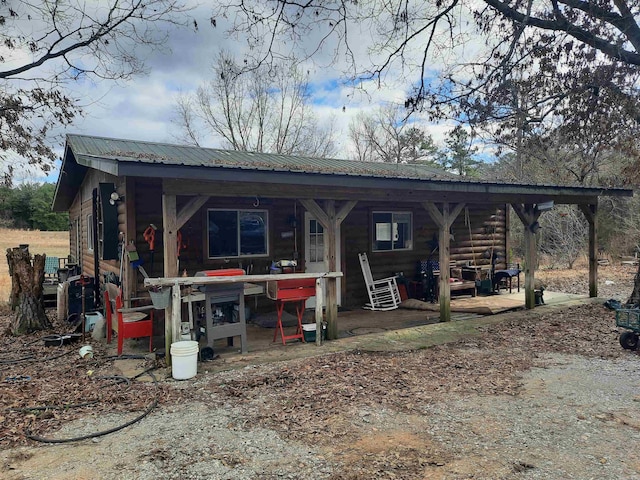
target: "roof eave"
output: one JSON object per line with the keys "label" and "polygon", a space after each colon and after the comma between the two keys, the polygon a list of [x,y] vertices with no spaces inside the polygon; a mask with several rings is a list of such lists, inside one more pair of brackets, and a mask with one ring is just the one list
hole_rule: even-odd
{"label": "roof eave", "polygon": [[589,198],[601,196],[633,196],[633,191],[628,189],[561,186],[547,186],[491,183],[485,182],[459,182],[441,179],[419,179],[384,177],[373,177],[360,175],[296,172],[272,170],[255,170],[221,167],[199,167],[180,165],[153,164],[136,162],[121,162],[119,170],[120,175],[138,177],[155,177],[162,178],[169,177],[178,179],[210,181],[226,181],[256,183],[267,183],[289,185],[366,188],[411,189],[421,191],[443,191],[455,193],[494,195],[506,194],[515,195],[529,195],[570,196]]}

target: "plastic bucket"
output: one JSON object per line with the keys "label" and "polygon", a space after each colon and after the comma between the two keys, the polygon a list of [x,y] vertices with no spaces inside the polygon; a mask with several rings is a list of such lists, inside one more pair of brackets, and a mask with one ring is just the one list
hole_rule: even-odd
{"label": "plastic bucket", "polygon": [[197,374],[197,360],[199,349],[197,341],[179,341],[171,344],[170,352],[171,356],[172,372],[172,377],[177,380],[189,379],[193,377]]}
{"label": "plastic bucket", "polygon": [[102,314],[99,312],[87,312],[85,315],[85,332],[89,332],[93,331],[94,328],[97,321],[104,318]]}

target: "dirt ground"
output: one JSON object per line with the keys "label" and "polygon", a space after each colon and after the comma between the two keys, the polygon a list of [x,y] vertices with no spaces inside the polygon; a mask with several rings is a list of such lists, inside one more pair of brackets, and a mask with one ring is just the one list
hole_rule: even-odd
{"label": "dirt ground", "polygon": [[[52,349],[40,345],[39,337],[21,338],[0,337],[0,477],[11,479],[140,479],[171,478],[269,479],[273,478],[382,479],[631,479],[640,478],[640,463],[633,455],[640,445],[640,356],[620,347],[614,313],[598,303],[573,307],[540,307],[532,311],[502,314],[500,322],[446,344],[419,350],[395,352],[349,351],[211,374],[206,371],[189,381],[173,381],[165,368],[153,369],[156,383],[144,371],[155,366],[153,360],[138,359],[120,360],[98,355],[89,361],[79,358],[75,344]],[[612,281],[602,276],[604,298],[623,297],[631,291],[629,272],[610,270]],[[149,411],[141,420],[112,433],[69,443],[55,444],[56,439],[82,437],[120,427]],[[584,286],[584,274],[555,275],[565,284]],[[549,290],[554,288],[552,273],[545,281]],[[132,380],[130,371],[142,373],[138,381]]]}

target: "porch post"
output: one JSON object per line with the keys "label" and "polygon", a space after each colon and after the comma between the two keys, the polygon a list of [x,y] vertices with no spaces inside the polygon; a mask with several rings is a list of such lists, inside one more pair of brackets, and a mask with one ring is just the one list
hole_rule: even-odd
{"label": "porch post", "polygon": [[[131,241],[135,246],[136,242],[135,187],[135,182],[133,178],[127,177],[125,181],[125,190],[124,194],[126,199],[125,206],[125,248]],[[124,265],[122,265],[125,280],[124,289],[125,298],[132,298],[137,296],[137,270],[134,270],[129,259],[128,255],[124,254],[123,259]]]}
{"label": "porch post", "polygon": [[[178,277],[177,239],[176,216],[176,196],[163,193],[162,199],[163,217],[163,242],[164,276],[167,278]],[[168,366],[171,362],[170,355],[170,348],[173,340],[179,338],[180,325],[181,319],[181,310],[174,307],[175,302],[171,302],[165,311],[165,356]]]}
{"label": "porch post", "polygon": [[[301,199],[300,201],[305,208],[315,216],[318,222],[322,225],[325,230],[326,234],[324,241],[324,258],[326,259],[328,271],[333,272],[337,271],[336,254],[336,240],[338,227],[357,203],[357,201],[350,201],[345,203],[336,214],[335,200],[325,200],[325,210],[319,206],[316,201],[309,199]],[[337,313],[337,278],[327,278],[325,286],[327,294],[326,307],[327,331],[327,340],[338,339]],[[316,298],[316,302],[325,300]]]}
{"label": "porch post", "polygon": [[[328,223],[326,230],[327,234],[324,245],[324,253],[328,263],[328,271],[336,271],[336,242],[337,226],[335,204],[335,200],[326,200],[325,207]],[[326,316],[327,320],[327,335],[329,339],[337,339],[338,335],[337,322],[337,280],[334,278],[328,278],[326,282],[327,294]],[[321,331],[316,333],[317,336],[321,335]]]}
{"label": "porch post", "polygon": [[525,305],[527,309],[533,309],[535,306],[535,268],[537,261],[537,252],[535,232],[537,231],[538,225],[537,221],[541,213],[535,209],[533,204],[511,204],[514,210],[522,222],[524,226],[525,254],[525,263],[524,267],[525,277]]}
{"label": "porch post", "polygon": [[447,201],[442,204],[442,213],[433,202],[424,202],[423,205],[428,212],[431,218],[439,229],[439,241],[438,245],[440,270],[439,287],[440,321],[447,322],[451,320],[451,312],[450,303],[451,299],[450,282],[450,228],[456,218],[464,207],[465,203],[460,203],[455,205],[452,211],[450,211],[450,205]]}
{"label": "porch post", "polygon": [[597,234],[597,220],[596,216],[597,210],[597,198],[596,203],[587,205],[579,205],[580,210],[582,211],[589,224],[589,297],[597,297],[598,293],[597,281],[598,279]]}

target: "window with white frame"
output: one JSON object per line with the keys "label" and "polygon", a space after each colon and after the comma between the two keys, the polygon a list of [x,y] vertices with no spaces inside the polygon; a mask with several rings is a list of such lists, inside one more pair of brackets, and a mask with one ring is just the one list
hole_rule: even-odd
{"label": "window with white frame", "polygon": [[372,223],[373,227],[372,236],[372,251],[385,251],[408,250],[413,249],[412,238],[412,214],[409,212],[396,212],[374,211],[372,214]]}
{"label": "window with white frame", "polygon": [[268,254],[268,212],[264,210],[233,210],[211,209],[207,211],[208,247],[208,258],[264,256]]}
{"label": "window with white frame", "polygon": [[93,220],[93,214],[88,214],[86,218],[87,238],[87,250],[92,251],[93,251],[94,247],[94,243]]}

